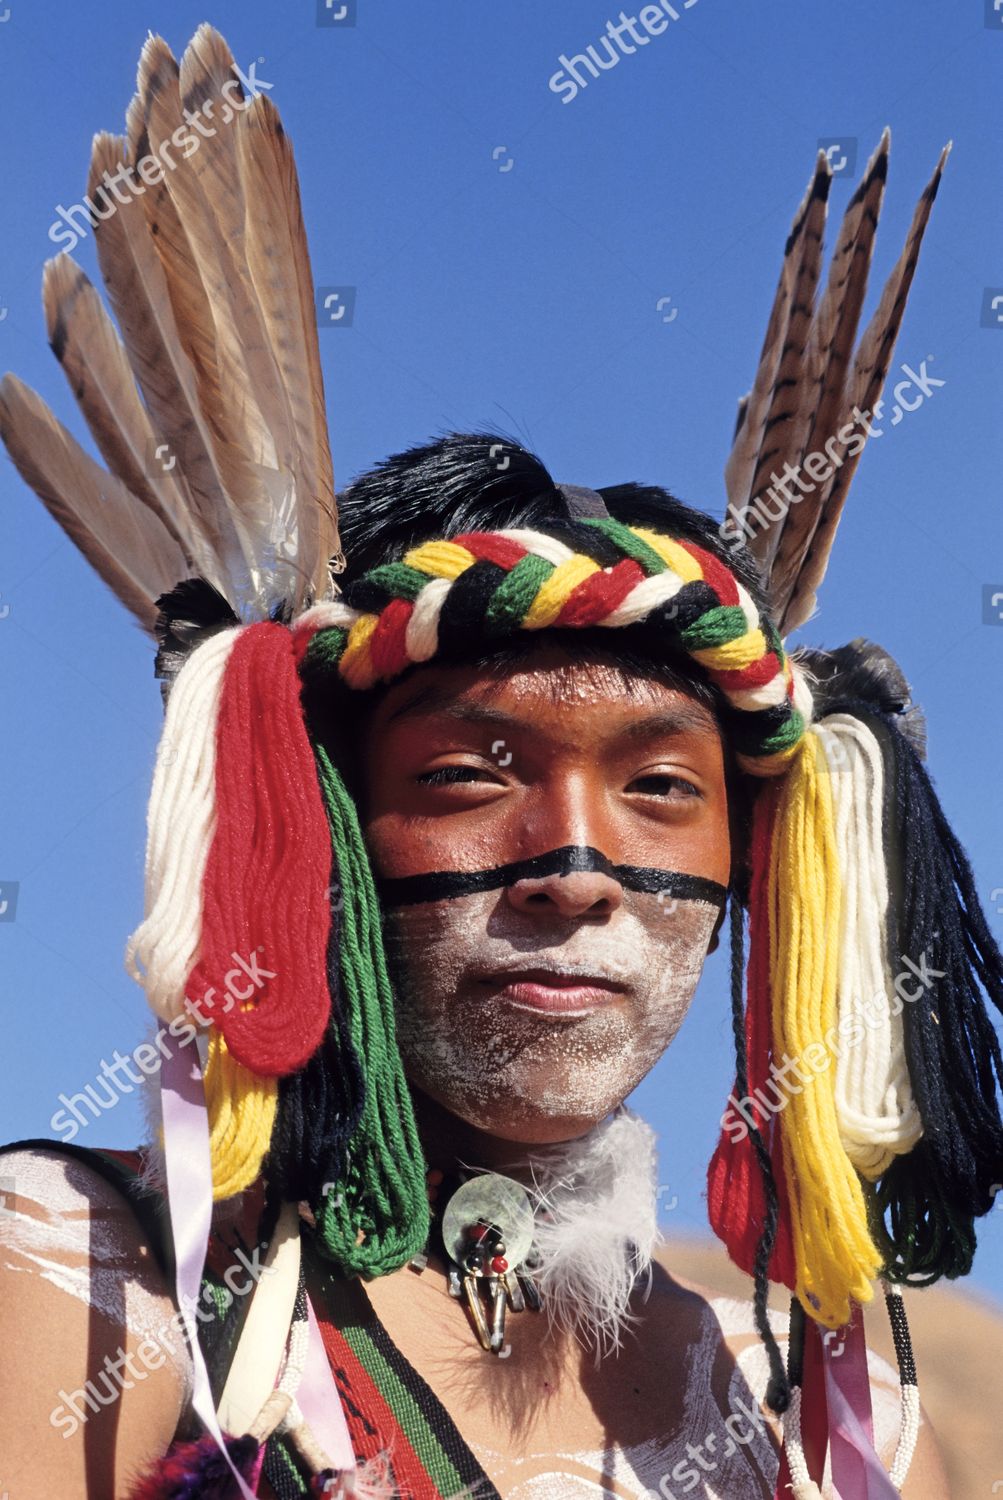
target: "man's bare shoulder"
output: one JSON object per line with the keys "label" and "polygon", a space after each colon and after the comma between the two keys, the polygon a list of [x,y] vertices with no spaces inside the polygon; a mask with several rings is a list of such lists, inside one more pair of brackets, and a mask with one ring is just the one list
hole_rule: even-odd
{"label": "man's bare shoulder", "polygon": [[54,1149],[0,1149],[0,1177],[4,1182],[4,1210],[0,1217],[0,1345],[5,1351],[5,1379],[0,1385],[0,1429],[4,1434],[4,1482],[22,1500],[41,1500],[58,1488],[67,1494],[121,1496],[138,1469],[164,1452],[173,1437],[186,1395],[183,1343],[169,1289],[148,1241],[128,1202],[93,1166]]}
{"label": "man's bare shoulder", "polygon": [[[782,1426],[764,1402],[769,1371],[767,1357],[755,1324],[751,1280],[746,1297],[739,1294],[735,1284],[738,1273],[730,1265],[720,1272],[713,1254],[706,1259],[711,1275],[698,1281],[679,1273],[680,1260],[692,1269],[692,1256],[681,1257],[676,1246],[662,1242],[657,1248],[653,1259],[665,1276],[654,1277],[653,1292],[697,1308],[718,1327],[721,1349],[719,1360],[732,1367],[728,1393],[733,1392],[736,1380],[749,1389],[779,1439]],[[897,1371],[875,1351],[867,1351],[876,1447],[887,1468],[893,1462],[901,1426],[901,1393]],[[909,1472],[901,1490],[902,1500],[950,1500],[950,1491],[937,1437],[925,1409],[921,1409],[919,1438]],[[774,1291],[768,1320],[786,1363],[789,1311],[780,1305]]]}

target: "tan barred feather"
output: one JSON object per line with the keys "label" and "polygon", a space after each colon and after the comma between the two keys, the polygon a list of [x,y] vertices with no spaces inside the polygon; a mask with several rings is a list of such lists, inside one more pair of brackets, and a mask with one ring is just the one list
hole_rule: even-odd
{"label": "tan barred feather", "polygon": [[156,454],[158,445],[147,411],[142,404],[124,348],[93,285],[68,254],[62,254],[47,263],[43,273],[43,299],[50,344],[65,373],[97,445],[110,468],[132,494],[156,514],[184,552],[187,563],[216,585],[213,556],[200,535],[194,534],[167,453]]}
{"label": "tan barred feather", "polygon": [[[927,224],[951,147],[949,142],[942,152],[934,172],[917,205],[902,254],[887,281],[877,309],[859,344],[843,406],[843,421],[849,418],[855,406],[865,413],[872,413],[881,395],[892,357]],[[801,566],[785,614],[785,628],[794,629],[814,612],[817,590],[825,574],[839,520],[862,449],[847,455],[835,474],[823,504],[819,521]]]}
{"label": "tan barred feather", "polygon": [[775,446],[767,432],[780,418],[779,402],[793,361],[792,336],[799,351],[810,320],[810,302],[817,281],[826,203],[832,174],[824,153],[820,151],[806,194],[795,215],[785,249],[780,275],[752,390],[740,403],[733,448],[724,472],[730,505],[737,511],[755,494],[755,476],[762,466],[761,461],[764,445]]}
{"label": "tan barred feather", "polygon": [[806,405],[807,385],[804,378],[808,345],[815,312],[815,297],[821,273],[823,238],[832,173],[824,153],[820,151],[814,176],[792,235],[785,259],[791,262],[794,271],[790,304],[780,354],[765,414],[757,459],[752,471],[750,495],[758,494],[769,482],[770,473],[778,462],[782,464],[786,454],[799,449],[810,418]]}
{"label": "tan barred feather", "polygon": [[[843,218],[824,293],[804,340],[793,312],[793,293],[788,303],[781,296],[786,276],[793,287],[792,250],[803,259],[792,230],[753,390],[740,404],[735,442],[726,470],[729,518],[745,536],[761,567],[774,618],[785,636],[811,615],[843,505],[859,457],[836,437],[857,407],[872,412],[887,374],[927,221],[949,148],[944,153],[914,215],[905,248],[886,285],[878,307],[850,363],[867,286],[876,227],[884,193],[890,136],[886,129]],[[781,508],[769,496],[760,517],[753,512],[743,530],[742,517],[789,463],[796,470],[811,453],[839,460],[830,479],[820,481],[794,504]],[[811,200],[811,189],[794,222],[797,229]],[[782,356],[778,346],[782,336],[787,344]],[[809,283],[810,265],[801,284]]]}
{"label": "tan barred feather", "polygon": [[[139,384],[154,432],[167,449],[160,461],[170,463],[193,524],[216,559],[223,581],[208,580],[226,594],[225,581],[240,552],[237,537],[225,501],[222,480],[213,459],[207,417],[200,408],[193,370],[179,338],[167,283],[154,242],[148,231],[142,198],[127,199],[110,217],[95,226],[96,249],[102,277],[120,329],[128,360]],[[133,163],[149,151],[146,145],[134,157],[123,139],[102,132],[95,136],[87,191],[93,202],[104,201],[105,191],[98,185],[127,161]]]}
{"label": "tan barred feather", "polygon": [[[263,618],[283,601],[295,612],[334,593],[332,571],[342,568],[310,268],[293,157],[276,110],[266,98],[247,99],[228,46],[212,28],[202,25],[178,65],[163,39],[150,36],[143,50],[124,140],[104,132],[95,137],[87,190],[99,217],[95,227],[99,265],[122,335],[117,334],[93,286],[67,255],[47,265],[43,294],[51,341],[110,474],[101,471],[34,394],[11,377],[4,386],[2,435],[22,473],[105,579],[149,629],[153,628],[156,597],[195,572],[206,578],[245,619]],[[164,167],[159,182],[155,163],[141,175],[135,168],[151,155]],[[123,169],[119,193],[107,185]]]}
{"label": "tan barred feather", "polygon": [[[887,176],[890,131],[886,128],[844,215],[830,267],[826,288],[814,321],[806,365],[805,388],[810,419],[801,442],[790,452],[789,461],[799,468],[809,454],[825,451],[825,445],[842,426],[844,393],[867,288],[876,230]],[[821,489],[802,498],[773,530],[768,549],[756,555],[769,566],[772,608],[785,612],[806,552],[816,528],[824,496]]]}
{"label": "tan barred feather", "polygon": [[34,391],[9,372],[0,383],[0,435],[24,480],[35,489],[49,511],[104,580],[147,629],[152,629],[157,613],[153,601],[185,575],[186,559],[180,547],[154,512],[141,502],[116,478],[90,458]]}

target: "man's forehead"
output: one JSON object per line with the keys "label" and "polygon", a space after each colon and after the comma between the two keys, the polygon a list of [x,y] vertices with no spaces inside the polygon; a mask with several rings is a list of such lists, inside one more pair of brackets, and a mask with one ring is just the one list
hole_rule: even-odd
{"label": "man's forehead", "polygon": [[517,663],[504,670],[438,667],[421,670],[389,692],[381,716],[386,725],[420,717],[442,717],[462,722],[487,724],[524,719],[530,728],[541,709],[567,710],[580,713],[596,713],[615,720],[619,732],[719,732],[713,709],[693,693],[686,681],[668,681],[654,673],[639,673],[611,660],[547,660],[542,653],[533,661]]}

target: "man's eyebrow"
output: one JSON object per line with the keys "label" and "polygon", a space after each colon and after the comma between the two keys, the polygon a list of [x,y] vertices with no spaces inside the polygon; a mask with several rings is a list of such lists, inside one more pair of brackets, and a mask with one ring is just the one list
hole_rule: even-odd
{"label": "man's eyebrow", "polygon": [[456,698],[455,693],[443,684],[427,683],[418,687],[389,713],[387,722],[391,723],[407,717],[438,712],[450,718],[467,722],[514,723],[512,716],[476,703],[468,702]]}
{"label": "man's eyebrow", "polygon": [[[526,724],[521,719],[485,705],[456,698],[443,684],[424,684],[391,712],[388,723],[410,716],[437,712],[455,721],[496,725],[518,726]],[[717,731],[718,725],[712,710],[695,700],[687,700],[669,708],[642,714],[617,731],[617,736],[631,740],[698,732]]]}
{"label": "man's eyebrow", "polygon": [[621,732],[624,737],[631,739],[699,732],[718,731],[717,719],[711,709],[695,700],[688,700],[671,708],[640,716],[624,727]]}

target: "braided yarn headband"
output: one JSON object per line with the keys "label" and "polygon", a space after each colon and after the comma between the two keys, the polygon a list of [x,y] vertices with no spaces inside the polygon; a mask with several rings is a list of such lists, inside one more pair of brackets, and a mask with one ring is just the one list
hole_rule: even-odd
{"label": "braided yarn headband", "polygon": [[348,687],[364,690],[394,679],[413,664],[468,657],[478,643],[496,643],[524,629],[647,626],[664,631],[666,652],[680,651],[703,670],[729,708],[740,765],[755,776],[781,773],[799,746],[812,715],[810,692],[794,661],[786,654],[776,628],[732,571],[719,559],[695,543],[610,519],[587,517],[547,532],[521,528],[467,533],[414,546],[401,561],[379,565],[346,586],[342,598],[307,611],[296,624],[317,631],[308,649],[305,667],[333,670]]}

